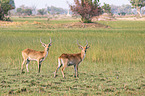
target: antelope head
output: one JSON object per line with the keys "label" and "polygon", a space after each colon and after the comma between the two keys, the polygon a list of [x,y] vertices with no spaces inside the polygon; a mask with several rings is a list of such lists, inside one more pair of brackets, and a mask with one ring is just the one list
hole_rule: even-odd
{"label": "antelope head", "polygon": [[47,52],[52,44],[51,45],[52,42],[50,37],[50,43],[46,44],[41,41],[41,38],[40,41],[43,47],[45,47],[45,50],[47,50]]}
{"label": "antelope head", "polygon": [[78,43],[78,40],[77,42],[78,46],[82,51],[86,53],[87,49],[91,46],[88,46],[88,41],[86,39],[86,43],[87,43],[84,47]]}

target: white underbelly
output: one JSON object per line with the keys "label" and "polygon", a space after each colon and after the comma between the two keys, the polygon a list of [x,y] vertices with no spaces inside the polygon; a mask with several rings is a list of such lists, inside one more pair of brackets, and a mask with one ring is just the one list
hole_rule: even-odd
{"label": "white underbelly", "polygon": [[68,66],[74,65],[74,62],[70,62],[69,61]]}
{"label": "white underbelly", "polygon": [[28,57],[28,60],[37,61],[37,59],[32,58]]}

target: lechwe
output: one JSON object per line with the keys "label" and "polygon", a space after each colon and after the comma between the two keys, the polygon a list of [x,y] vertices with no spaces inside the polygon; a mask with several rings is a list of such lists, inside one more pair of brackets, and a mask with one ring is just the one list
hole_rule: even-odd
{"label": "lechwe", "polygon": [[40,70],[42,61],[44,61],[48,54],[49,49],[51,45],[51,37],[50,39],[50,43],[48,44],[42,43],[40,38],[40,43],[41,41],[43,48],[44,46],[44,51],[36,51],[32,49],[26,48],[28,49],[23,50],[22,53],[23,59],[24,59],[22,63],[21,70],[23,73],[23,66],[25,62],[25,60],[26,62],[27,60],[26,65],[27,72],[29,72],[28,67],[29,62],[33,60],[36,61],[37,61],[38,65],[38,71],[40,74]]}
{"label": "lechwe", "polygon": [[86,50],[89,48],[88,43],[86,40],[87,43],[84,47],[79,44],[77,40],[77,43],[80,49],[82,49],[81,53],[73,54],[67,54],[63,53],[58,59],[58,67],[57,67],[55,72],[54,73],[54,77],[56,77],[56,74],[58,70],[61,66],[63,66],[61,70],[63,77],[64,79],[65,77],[64,72],[63,72],[66,67],[69,66],[73,65],[74,66],[75,74],[75,75],[73,76],[78,77],[78,66],[80,62],[82,62],[85,57],[86,53]]}

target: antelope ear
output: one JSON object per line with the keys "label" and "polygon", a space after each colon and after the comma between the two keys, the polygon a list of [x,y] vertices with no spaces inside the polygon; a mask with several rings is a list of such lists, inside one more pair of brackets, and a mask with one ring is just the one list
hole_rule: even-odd
{"label": "antelope ear", "polygon": [[49,48],[52,44],[51,42],[49,45]]}

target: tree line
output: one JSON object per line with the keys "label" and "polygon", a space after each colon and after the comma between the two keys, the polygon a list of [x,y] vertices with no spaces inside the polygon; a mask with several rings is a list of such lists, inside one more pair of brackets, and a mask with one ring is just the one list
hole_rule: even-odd
{"label": "tree line", "polygon": [[[20,15],[38,15],[53,14],[67,14],[68,10],[66,9],[55,7],[53,6],[49,7],[49,6],[46,8],[38,9],[37,11],[36,7],[27,7],[23,5],[21,6],[20,7],[15,9],[16,11],[16,13],[14,14],[22,16]],[[127,4],[127,5],[118,6],[114,5],[111,5],[104,3],[104,5],[100,8],[104,9],[105,14],[106,13],[110,13],[118,15],[126,15],[126,14],[128,15],[133,14],[137,14],[137,10],[133,8],[132,7],[132,6]],[[143,10],[142,13],[143,15]]]}
{"label": "tree line", "polygon": [[[136,10],[136,13],[138,13],[139,17],[142,17],[141,10],[141,8],[145,6],[145,0],[129,0],[131,4],[132,5],[125,5],[119,6],[111,5],[104,3],[104,5],[102,6],[100,6],[99,0],[74,0],[74,5],[68,5],[70,6],[70,10],[75,14],[79,14],[82,18],[81,18],[83,22],[91,22],[91,18],[94,16],[98,16],[105,12],[108,13],[123,15],[128,14],[135,14],[134,10],[133,12],[132,9],[133,8],[137,9]],[[27,15],[38,14],[42,15],[47,14],[66,14],[68,10],[60,8],[55,7],[53,6],[36,10],[36,7],[34,6],[30,8],[31,7],[22,6],[16,9],[16,13],[19,15]],[[0,0],[0,20],[4,20],[4,19],[8,14],[9,10],[14,9],[15,7],[14,0]]]}
{"label": "tree line", "polygon": [[39,15],[52,14],[66,14],[67,13],[67,9],[59,8],[53,6],[49,7],[49,6],[46,8],[38,9],[37,10],[35,6],[31,7],[28,7],[23,5],[21,6],[20,7],[16,9],[16,14],[20,16],[22,15],[26,16],[26,15],[30,16],[31,15]]}

